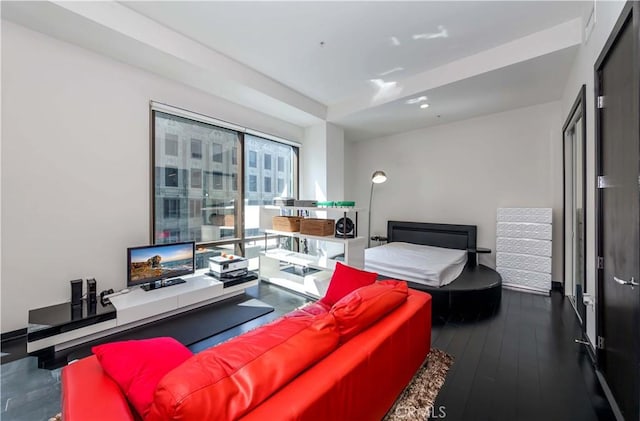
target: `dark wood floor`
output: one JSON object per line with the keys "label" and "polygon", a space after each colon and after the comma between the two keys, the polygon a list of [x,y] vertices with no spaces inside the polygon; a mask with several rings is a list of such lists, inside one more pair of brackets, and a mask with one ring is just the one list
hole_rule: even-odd
{"label": "dark wood floor", "polygon": [[432,333],[432,346],[447,352],[456,359],[436,400],[435,409],[443,405],[447,421],[464,420],[480,421],[485,420],[525,420],[582,421],[615,419],[598,383],[588,354],[582,345],[576,344],[573,339],[580,338],[580,327],[570,302],[556,291],[549,297],[504,290],[499,309],[465,318],[459,316],[435,322]]}

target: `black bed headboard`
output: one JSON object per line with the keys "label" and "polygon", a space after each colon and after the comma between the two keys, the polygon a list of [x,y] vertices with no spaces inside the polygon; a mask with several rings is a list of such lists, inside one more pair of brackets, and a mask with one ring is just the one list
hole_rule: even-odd
{"label": "black bed headboard", "polygon": [[477,225],[460,225],[410,222],[396,221],[388,221],[388,229],[387,234],[388,242],[402,242],[439,247],[466,250],[475,253],[477,238]]}

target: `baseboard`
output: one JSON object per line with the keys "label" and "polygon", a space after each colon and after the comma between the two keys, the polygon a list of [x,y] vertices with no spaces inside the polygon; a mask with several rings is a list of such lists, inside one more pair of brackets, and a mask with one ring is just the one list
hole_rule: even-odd
{"label": "baseboard", "polygon": [[511,290],[528,293],[533,293],[535,294],[548,296],[550,295],[549,291],[545,291],[528,287],[520,285],[514,284],[507,284],[503,283],[502,287],[505,289]]}
{"label": "baseboard", "polygon": [[606,398],[611,407],[612,411],[614,415],[618,421],[624,421],[624,418],[618,405],[603,375],[600,371],[596,369],[595,372],[598,380],[602,388]]}
{"label": "baseboard", "polygon": [[4,343],[10,341],[18,339],[25,338],[27,334],[27,328],[24,328],[20,329],[0,334],[0,343]]}
{"label": "baseboard", "polygon": [[551,291],[556,290],[561,292],[565,292],[564,291],[563,283],[558,281],[552,281],[551,286]]}

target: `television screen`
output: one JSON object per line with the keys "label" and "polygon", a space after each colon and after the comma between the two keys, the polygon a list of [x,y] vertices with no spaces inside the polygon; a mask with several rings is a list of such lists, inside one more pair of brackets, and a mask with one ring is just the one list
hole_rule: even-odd
{"label": "television screen", "polygon": [[172,278],[194,273],[195,269],[195,242],[183,242],[179,243],[132,247],[127,249],[128,262],[127,285],[129,287]]}

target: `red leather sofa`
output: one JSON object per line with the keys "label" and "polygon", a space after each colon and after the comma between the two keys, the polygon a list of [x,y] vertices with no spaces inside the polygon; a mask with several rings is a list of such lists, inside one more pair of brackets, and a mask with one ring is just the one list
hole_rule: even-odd
{"label": "red leather sofa", "polygon": [[[273,420],[375,420],[383,417],[429,353],[431,334],[431,296],[425,293],[407,289],[403,282],[406,300],[361,331],[349,330],[350,316],[340,318],[339,312],[317,303],[287,315],[275,322],[193,356],[162,378],[155,391],[154,401],[144,421],[214,419]],[[118,386],[104,371],[95,355],[70,364],[62,370],[62,411],[64,421],[137,420],[143,419],[132,408]],[[377,305],[373,299],[372,304],[360,305],[358,317],[374,319],[369,310]],[[216,371],[233,371],[231,380],[223,374],[217,378]],[[263,338],[267,336],[281,338],[272,344]],[[225,414],[215,412],[226,405]],[[350,312],[353,300],[344,307]],[[227,405],[225,392],[233,402]],[[261,347],[267,351],[256,350]]]}

